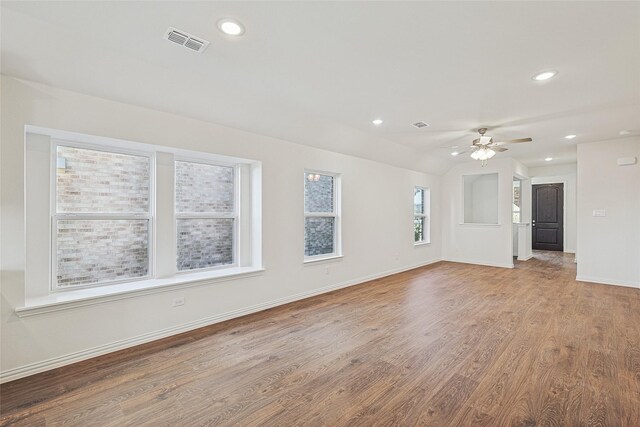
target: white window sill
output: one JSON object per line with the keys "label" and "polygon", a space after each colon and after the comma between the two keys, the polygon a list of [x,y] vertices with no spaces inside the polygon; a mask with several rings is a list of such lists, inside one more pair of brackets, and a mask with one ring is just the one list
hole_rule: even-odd
{"label": "white window sill", "polygon": [[19,307],[14,310],[19,317],[33,316],[39,314],[64,310],[112,301],[137,297],[143,295],[165,292],[188,287],[200,286],[225,281],[254,276],[262,273],[266,269],[259,267],[236,267],[232,268],[178,275],[170,278],[160,278],[119,284],[107,286],[52,293],[48,295],[27,300],[24,307]]}
{"label": "white window sill", "polygon": [[303,262],[305,264],[310,264],[325,261],[335,261],[339,260],[343,258],[343,255],[329,255],[331,256],[326,256],[322,257],[305,259]]}
{"label": "white window sill", "polygon": [[432,243],[429,241],[422,241],[420,242],[416,242],[414,243],[414,247],[417,247],[426,245],[430,245]]}

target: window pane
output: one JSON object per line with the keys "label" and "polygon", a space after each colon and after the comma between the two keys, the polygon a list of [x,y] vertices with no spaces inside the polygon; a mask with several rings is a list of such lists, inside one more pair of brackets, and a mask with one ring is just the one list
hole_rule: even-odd
{"label": "window pane", "polygon": [[190,218],[190,219],[177,219],[177,267],[179,271],[198,269],[224,265],[233,264],[233,228],[234,218],[214,219]]}
{"label": "window pane", "polygon": [[179,161],[175,162],[176,212],[181,213],[196,213],[203,212],[232,213],[234,209],[234,169],[230,167],[218,166]]}
{"label": "window pane", "polygon": [[520,181],[518,180],[514,180],[513,183],[513,205],[519,208],[521,205],[520,206],[521,200],[521,188]]}
{"label": "window pane", "polygon": [[149,211],[149,197],[150,161],[147,157],[68,147],[58,146],[57,152],[56,193],[56,208],[58,213],[106,213],[129,212],[141,213]]}
{"label": "window pane", "polygon": [[68,287],[76,285],[83,285],[146,276],[148,272],[149,263],[148,252],[148,220],[57,220],[57,284],[61,287]]}
{"label": "window pane", "polygon": [[424,212],[424,199],[425,193],[424,189],[419,188],[415,188],[414,195],[414,213],[417,214],[423,214]]}
{"label": "window pane", "polygon": [[333,176],[305,173],[305,212],[311,212],[322,213],[333,212],[334,192],[334,178]]}
{"label": "window pane", "polygon": [[334,242],[335,218],[331,217],[312,217],[308,218],[305,218],[305,256],[311,256],[325,254],[330,254],[334,252]]}
{"label": "window pane", "polygon": [[414,220],[414,241],[416,242],[420,242],[425,240],[424,230],[425,228],[425,217],[415,217]]}

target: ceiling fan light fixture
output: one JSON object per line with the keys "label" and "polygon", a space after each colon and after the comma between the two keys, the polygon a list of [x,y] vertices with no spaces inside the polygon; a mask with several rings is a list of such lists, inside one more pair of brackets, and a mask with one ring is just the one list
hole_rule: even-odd
{"label": "ceiling fan light fixture", "polygon": [[568,139],[570,140],[573,139],[577,137],[578,136],[574,134],[571,134],[567,135],[563,138]]}
{"label": "ceiling fan light fixture", "polygon": [[547,162],[549,162],[553,160],[553,158],[551,157],[546,157],[544,160]]}
{"label": "ceiling fan light fixture", "polygon": [[460,153],[456,151],[452,151],[454,152],[451,152],[451,156],[455,156],[454,157],[459,155]]}
{"label": "ceiling fan light fixture", "polygon": [[558,72],[554,70],[546,70],[548,71],[543,71],[536,74],[532,77],[533,80],[538,81],[545,81],[550,79],[554,77],[558,74]]}
{"label": "ceiling fan light fixture", "polygon": [[472,152],[470,156],[475,160],[485,161],[493,157],[496,153],[495,151],[489,148],[485,147],[481,147]]}
{"label": "ceiling fan light fixture", "polygon": [[382,119],[376,119],[372,120],[372,122],[374,125],[380,125],[384,122],[383,121]]}

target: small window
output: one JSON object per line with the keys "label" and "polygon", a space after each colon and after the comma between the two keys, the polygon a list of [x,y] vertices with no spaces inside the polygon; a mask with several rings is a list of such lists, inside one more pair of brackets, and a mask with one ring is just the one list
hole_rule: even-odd
{"label": "small window", "polygon": [[339,240],[340,219],[339,215],[338,176],[332,174],[309,172],[304,172],[304,200],[305,222],[304,238],[305,247],[304,254],[306,260],[320,259],[340,255]]}
{"label": "small window", "polygon": [[512,223],[521,223],[521,181],[517,179],[514,179],[513,184],[513,193],[512,216]]}
{"label": "small window", "polygon": [[97,150],[64,145],[55,145],[55,201],[52,215],[53,267],[53,287],[58,290],[97,285],[147,277],[150,273],[150,249],[151,221],[150,210],[151,160],[149,156],[128,154],[121,152]]}
{"label": "small window", "polygon": [[235,264],[236,231],[238,218],[236,210],[235,171],[234,167],[185,161],[175,161],[175,192],[177,243],[177,271],[183,271],[228,266]]}
{"label": "small window", "polygon": [[414,243],[428,243],[430,240],[430,223],[429,219],[430,203],[430,194],[428,189],[421,187],[414,187]]}

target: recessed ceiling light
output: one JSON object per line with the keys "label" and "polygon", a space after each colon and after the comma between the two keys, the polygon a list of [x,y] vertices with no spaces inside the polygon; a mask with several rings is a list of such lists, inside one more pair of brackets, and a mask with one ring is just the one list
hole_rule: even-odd
{"label": "recessed ceiling light", "polygon": [[218,21],[218,28],[224,33],[228,35],[234,36],[238,36],[243,34],[245,30],[242,24],[235,20],[226,18]]}
{"label": "recessed ceiling light", "polygon": [[549,79],[557,75],[558,72],[554,70],[551,70],[547,71],[541,72],[533,76],[532,78],[537,81],[544,81]]}
{"label": "recessed ceiling light", "polygon": [[451,155],[455,157],[455,156],[459,155],[459,152],[455,151],[450,153],[452,154]]}
{"label": "recessed ceiling light", "polygon": [[553,160],[553,159],[552,157],[548,157],[544,159],[546,162],[549,162]]}
{"label": "recessed ceiling light", "polygon": [[570,135],[567,135],[563,138],[570,139],[568,140],[576,138],[577,135],[573,134],[568,134]]}
{"label": "recessed ceiling light", "polygon": [[374,125],[379,125],[383,123],[383,120],[379,119],[376,119],[372,120],[372,122]]}

